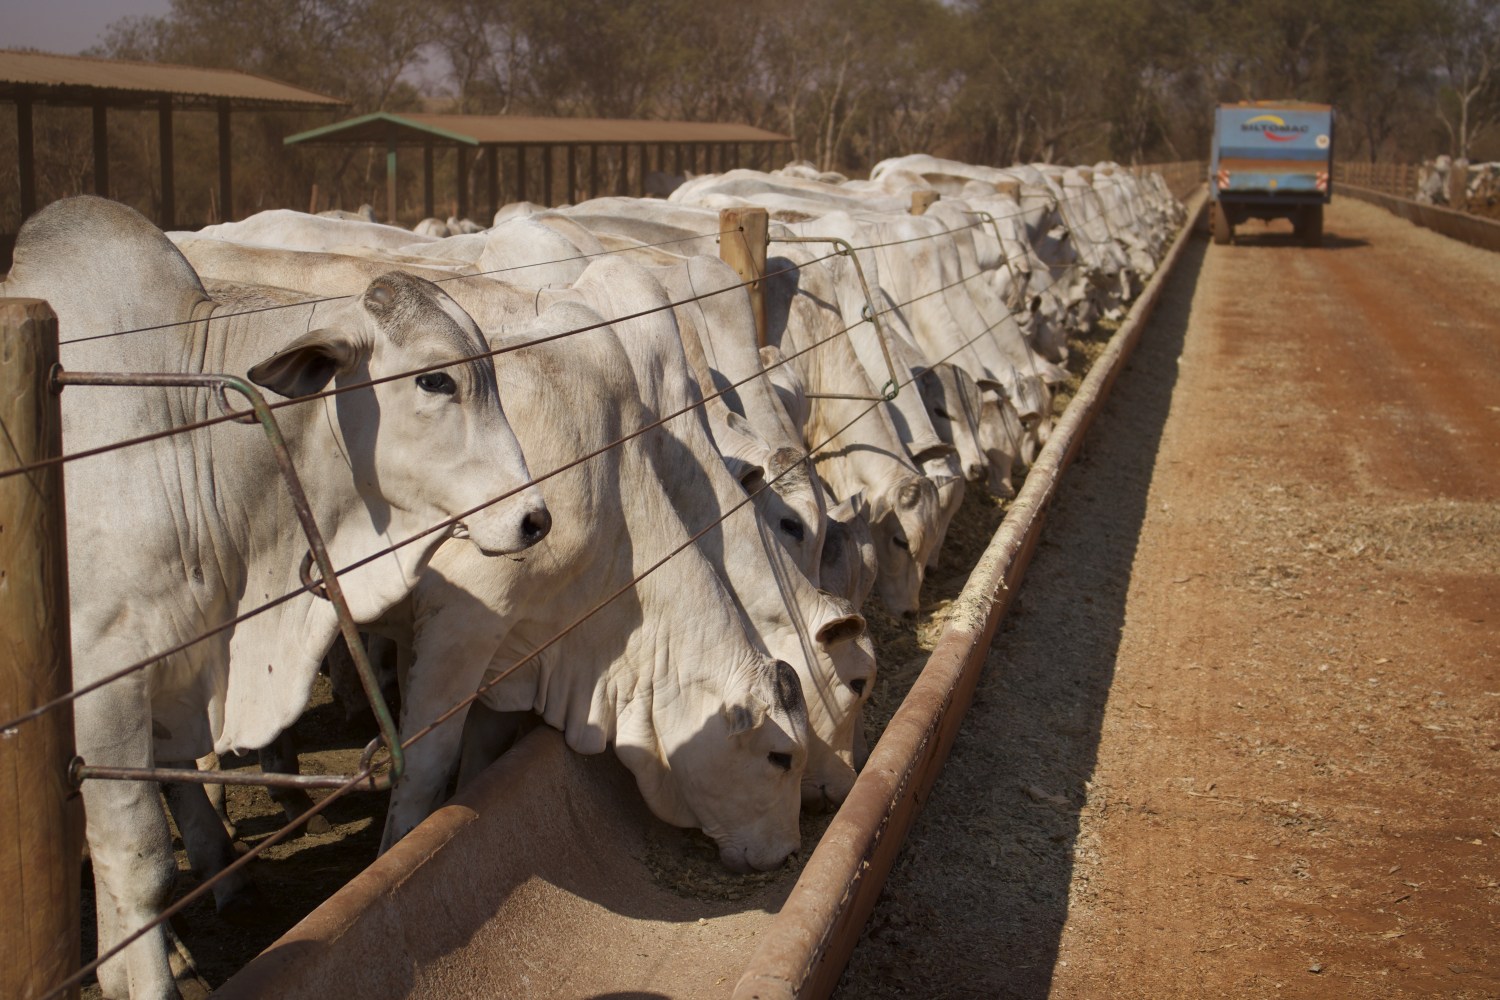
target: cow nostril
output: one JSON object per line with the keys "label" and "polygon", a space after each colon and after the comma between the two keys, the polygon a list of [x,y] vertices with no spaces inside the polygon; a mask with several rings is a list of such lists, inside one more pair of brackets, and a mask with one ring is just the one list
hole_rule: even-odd
{"label": "cow nostril", "polygon": [[545,508],[527,513],[522,522],[522,535],[530,543],[538,542],[548,534],[552,525],[551,513]]}

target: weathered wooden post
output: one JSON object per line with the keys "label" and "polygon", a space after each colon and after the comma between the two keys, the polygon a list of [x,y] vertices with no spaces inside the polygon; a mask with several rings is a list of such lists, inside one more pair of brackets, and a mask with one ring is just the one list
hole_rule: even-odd
{"label": "weathered wooden post", "polygon": [[939,192],[930,190],[915,190],[911,192],[909,214],[916,215],[923,215],[935,203],[941,198]]}
{"label": "weathered wooden post", "polygon": [[756,327],[757,346],[766,346],[767,342],[764,278],[768,237],[768,210],[760,207],[721,209],[719,237],[721,259],[732,267],[743,281],[750,283],[748,288]]}
{"label": "weathered wooden post", "polygon": [[[82,803],[67,776],[74,749],[70,705],[0,733],[0,878],[0,996],[26,998],[43,995],[78,969],[80,951],[79,920]],[[0,479],[0,724],[68,692],[71,679],[62,467],[54,465]],[[0,311],[0,472],[51,457],[61,453],[60,398],[49,389],[50,372],[58,357],[57,320],[47,303],[33,299],[2,299]]]}
{"label": "weathered wooden post", "polygon": [[1456,211],[1467,211],[1468,170],[1469,165],[1467,160],[1460,158],[1453,160],[1448,179],[1448,207]]}

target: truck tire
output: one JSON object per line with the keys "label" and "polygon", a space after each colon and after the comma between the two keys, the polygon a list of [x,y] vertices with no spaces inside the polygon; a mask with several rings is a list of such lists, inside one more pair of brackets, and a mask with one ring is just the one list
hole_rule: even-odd
{"label": "truck tire", "polygon": [[1297,234],[1305,246],[1314,247],[1321,246],[1323,231],[1323,204],[1303,207],[1296,228]]}
{"label": "truck tire", "polygon": [[1233,229],[1226,212],[1221,202],[1215,201],[1211,203],[1210,214],[1210,225],[1213,242],[1218,245],[1227,245],[1232,241]]}

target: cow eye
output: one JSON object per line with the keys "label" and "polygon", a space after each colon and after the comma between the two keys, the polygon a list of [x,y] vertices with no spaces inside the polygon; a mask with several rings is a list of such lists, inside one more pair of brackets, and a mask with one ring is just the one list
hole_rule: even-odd
{"label": "cow eye", "polygon": [[784,771],[790,771],[792,766],[792,759],[790,755],[786,753],[771,751],[767,756],[767,760],[778,768]]}
{"label": "cow eye", "polygon": [[456,384],[453,378],[445,372],[437,371],[427,373],[417,376],[415,380],[419,388],[426,392],[445,395],[453,395],[456,391]]}
{"label": "cow eye", "polygon": [[801,522],[796,519],[789,517],[783,517],[780,521],[780,529],[799,543],[803,541],[805,536],[805,532],[804,527]]}
{"label": "cow eye", "polygon": [[904,538],[896,535],[892,540],[894,545],[903,550],[909,550],[909,542]]}

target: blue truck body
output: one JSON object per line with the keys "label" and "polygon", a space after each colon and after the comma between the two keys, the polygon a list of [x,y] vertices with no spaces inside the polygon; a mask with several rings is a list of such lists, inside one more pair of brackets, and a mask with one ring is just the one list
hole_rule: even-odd
{"label": "blue truck body", "polygon": [[1229,243],[1235,225],[1248,219],[1290,219],[1298,236],[1312,246],[1322,241],[1322,207],[1331,199],[1334,116],[1332,106],[1289,101],[1257,101],[1220,105],[1216,110],[1210,169],[1211,226],[1216,243]]}

